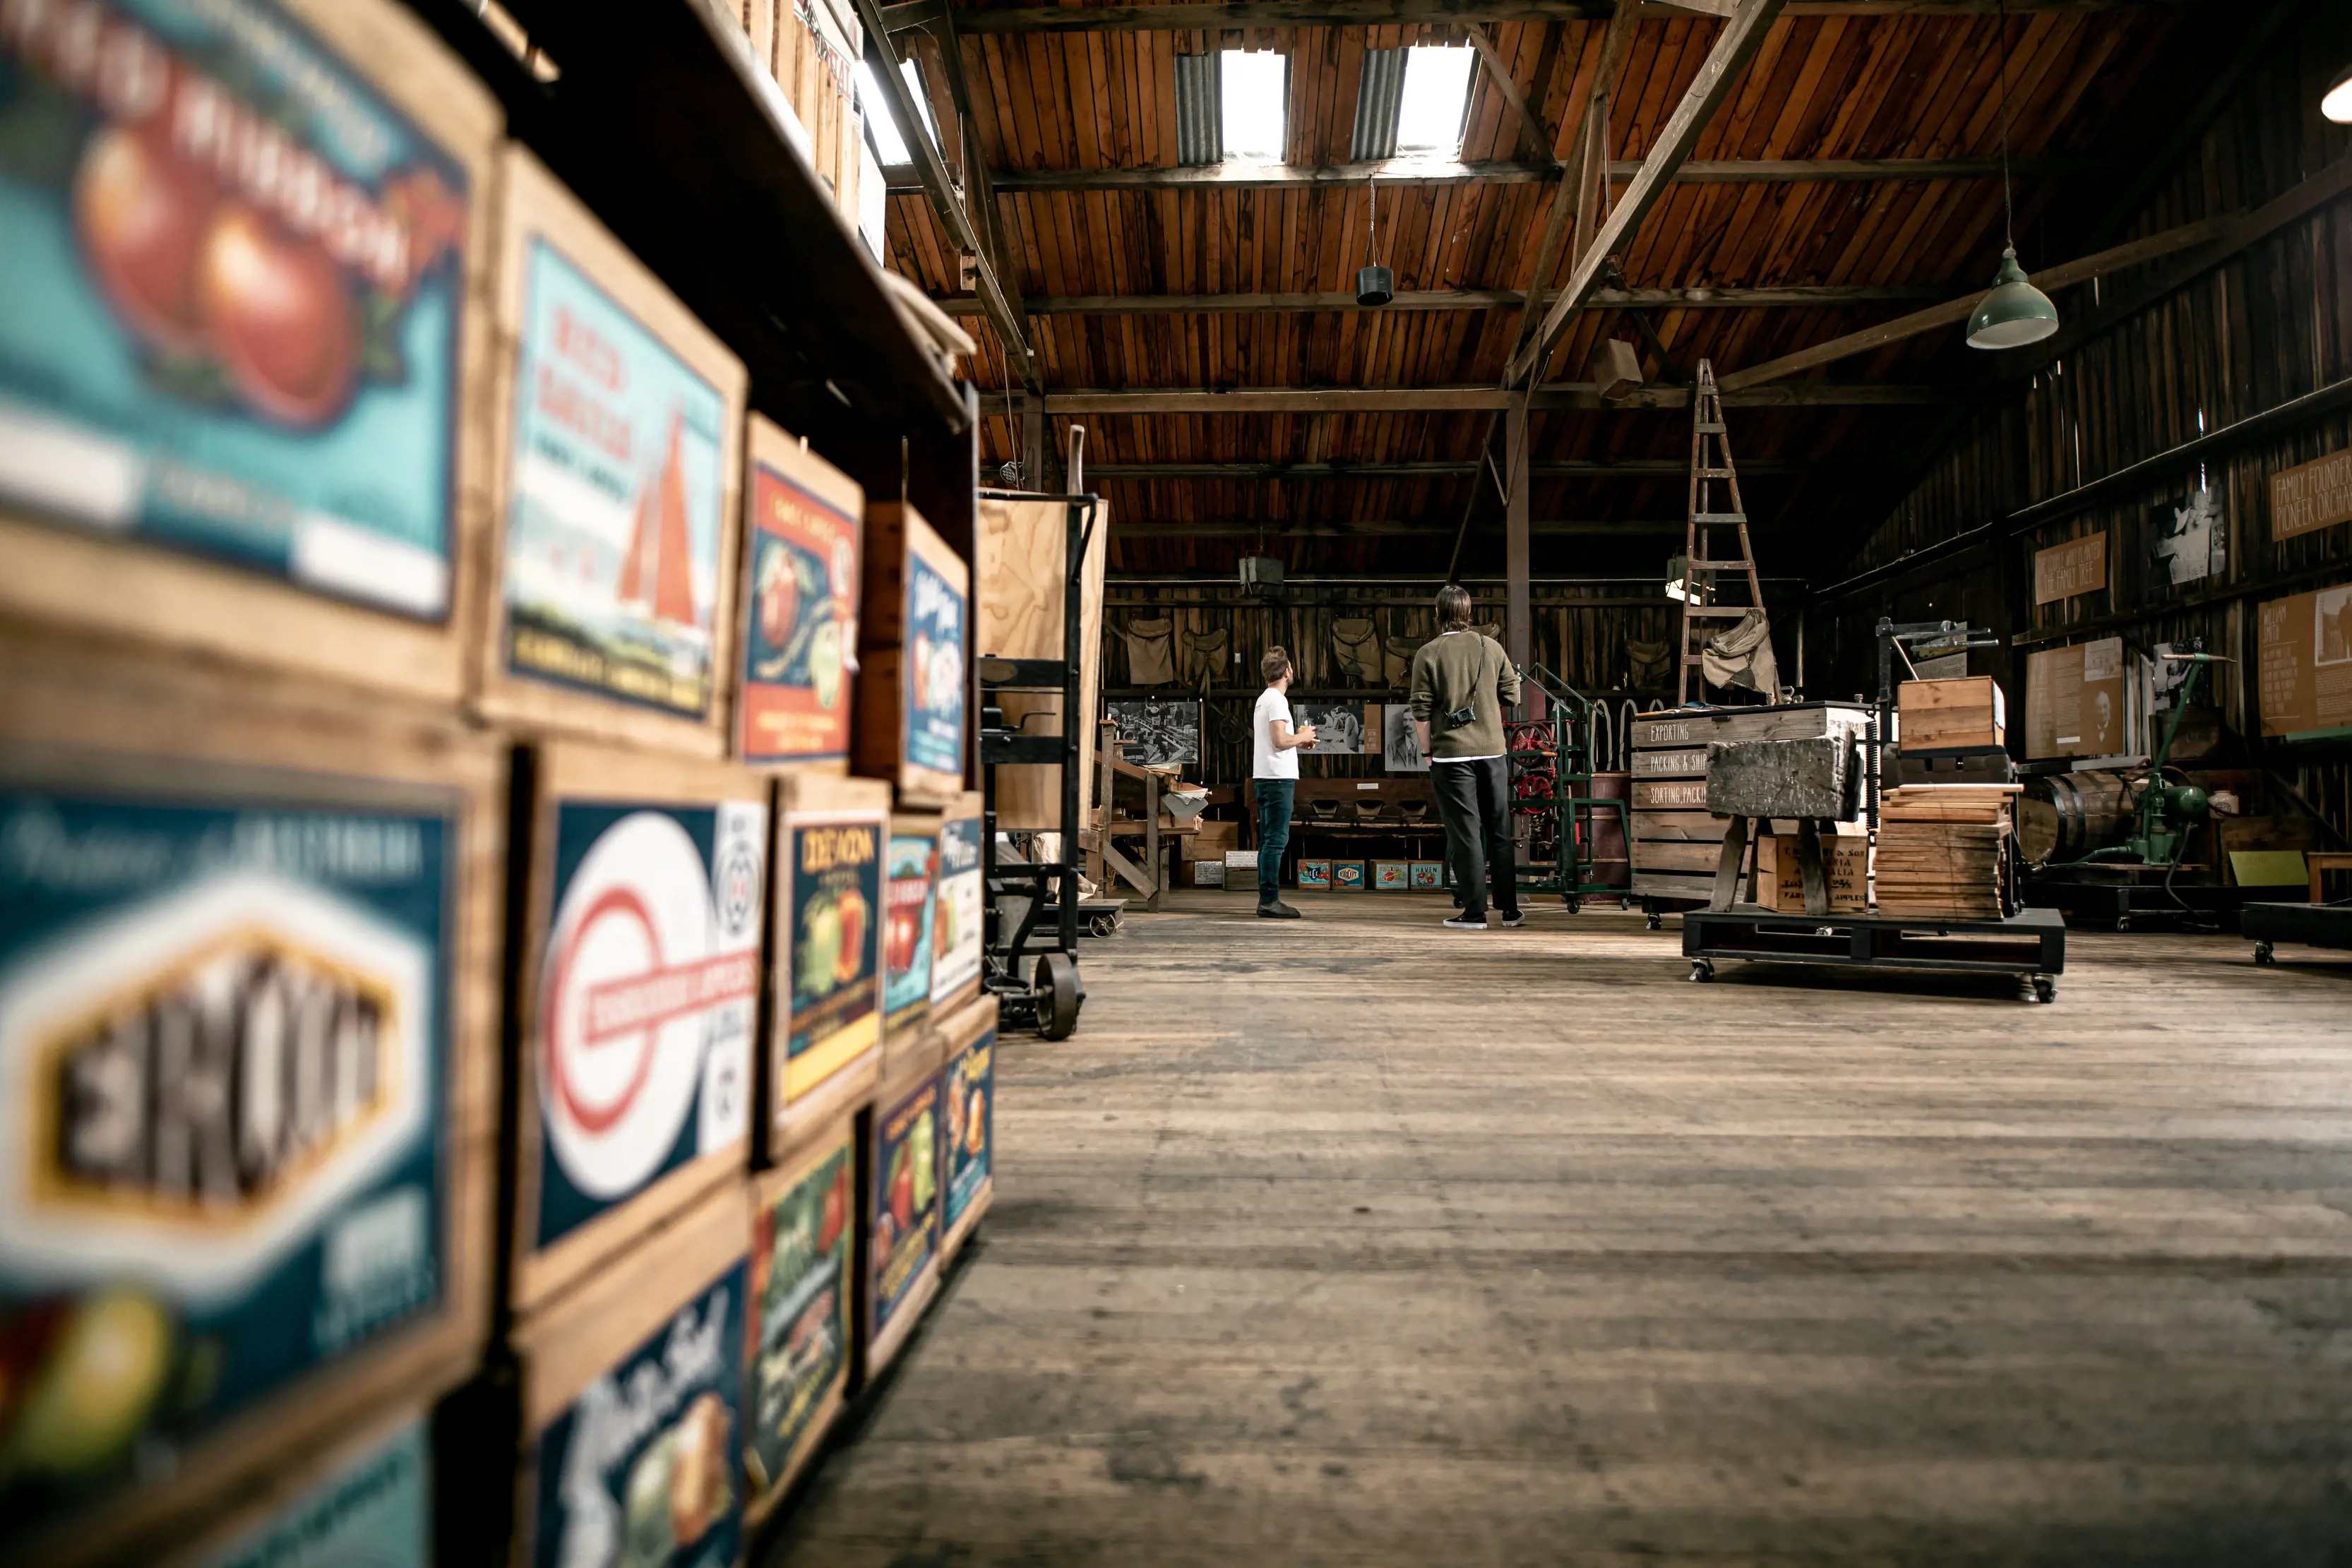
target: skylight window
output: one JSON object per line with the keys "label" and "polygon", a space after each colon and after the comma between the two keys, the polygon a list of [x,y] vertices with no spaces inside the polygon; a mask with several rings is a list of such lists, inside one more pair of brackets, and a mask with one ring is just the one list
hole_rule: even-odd
{"label": "skylight window", "polygon": [[1466,120],[1475,51],[1466,47],[1415,47],[1408,49],[1394,144],[1399,152],[1458,152]]}
{"label": "skylight window", "polygon": [[1225,50],[1221,56],[1221,109],[1223,152],[1225,158],[1261,162],[1285,162],[1286,136],[1286,57],[1274,51]]}
{"label": "skylight window", "polygon": [[[866,110],[865,121],[874,139],[878,158],[887,165],[907,165],[913,162],[911,152],[901,136],[869,62],[861,58],[856,67],[860,99]],[[938,131],[929,99],[913,59],[901,61],[901,73],[925,127],[936,141]]]}

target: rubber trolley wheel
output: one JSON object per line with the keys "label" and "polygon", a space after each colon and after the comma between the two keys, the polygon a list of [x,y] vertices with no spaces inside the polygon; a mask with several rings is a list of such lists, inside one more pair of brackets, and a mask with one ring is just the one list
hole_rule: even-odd
{"label": "rubber trolley wheel", "polygon": [[1075,1030],[1082,1000],[1076,963],[1065,953],[1053,952],[1041,956],[1034,972],[1034,997],[1039,1035],[1047,1040],[1066,1040]]}

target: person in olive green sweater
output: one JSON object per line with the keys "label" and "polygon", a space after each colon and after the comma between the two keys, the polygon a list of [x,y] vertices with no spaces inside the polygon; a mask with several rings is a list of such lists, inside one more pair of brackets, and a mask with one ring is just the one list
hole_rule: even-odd
{"label": "person in olive green sweater", "polygon": [[1435,606],[1440,632],[1415,653],[1410,678],[1410,701],[1423,753],[1431,758],[1432,789],[1444,826],[1462,909],[1443,924],[1455,929],[1486,929],[1489,923],[1489,862],[1495,920],[1507,928],[1523,924],[1517,895],[1509,765],[1503,727],[1503,708],[1520,700],[1518,674],[1500,644],[1470,627],[1472,599],[1465,588],[1449,583],[1437,593]]}

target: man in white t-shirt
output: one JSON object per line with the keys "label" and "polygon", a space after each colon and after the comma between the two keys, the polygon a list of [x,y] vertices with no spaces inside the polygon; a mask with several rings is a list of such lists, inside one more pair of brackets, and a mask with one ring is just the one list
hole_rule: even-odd
{"label": "man in white t-shirt", "polygon": [[1280,867],[1286,848],[1297,780],[1299,775],[1297,750],[1314,746],[1317,733],[1312,726],[1292,728],[1293,715],[1286,695],[1294,672],[1285,649],[1270,647],[1261,660],[1262,674],[1268,685],[1255,704],[1253,718],[1253,786],[1256,800],[1259,900],[1257,915],[1265,918],[1299,918],[1299,911],[1279,900]]}

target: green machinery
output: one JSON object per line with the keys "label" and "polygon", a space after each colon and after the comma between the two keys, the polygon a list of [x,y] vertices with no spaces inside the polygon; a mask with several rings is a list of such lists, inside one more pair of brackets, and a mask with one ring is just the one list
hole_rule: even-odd
{"label": "green machinery", "polygon": [[[1615,812],[1621,843],[1631,849],[1628,801],[1598,798],[1591,794],[1593,738],[1601,704],[1581,695],[1549,669],[1531,664],[1520,675],[1546,695],[1549,711],[1543,719],[1506,722],[1516,821],[1527,819],[1537,862],[1523,869],[1518,885],[1522,893],[1558,893],[1572,914],[1586,894],[1622,894],[1626,887],[1596,880],[1596,829],[1603,812]],[[1524,781],[1543,781],[1528,793],[1519,792]]]}
{"label": "green machinery", "polygon": [[2207,790],[2193,784],[2167,782],[2164,776],[2174,741],[2199,676],[2210,664],[2222,661],[2218,655],[2201,653],[2163,654],[2168,661],[2189,663],[2192,667],[2176,695],[2164,737],[2136,802],[2136,830],[2121,843],[2095,851],[2084,858],[2088,862],[2134,862],[2148,865],[2175,865],[2184,852],[2189,828],[2210,814]]}

